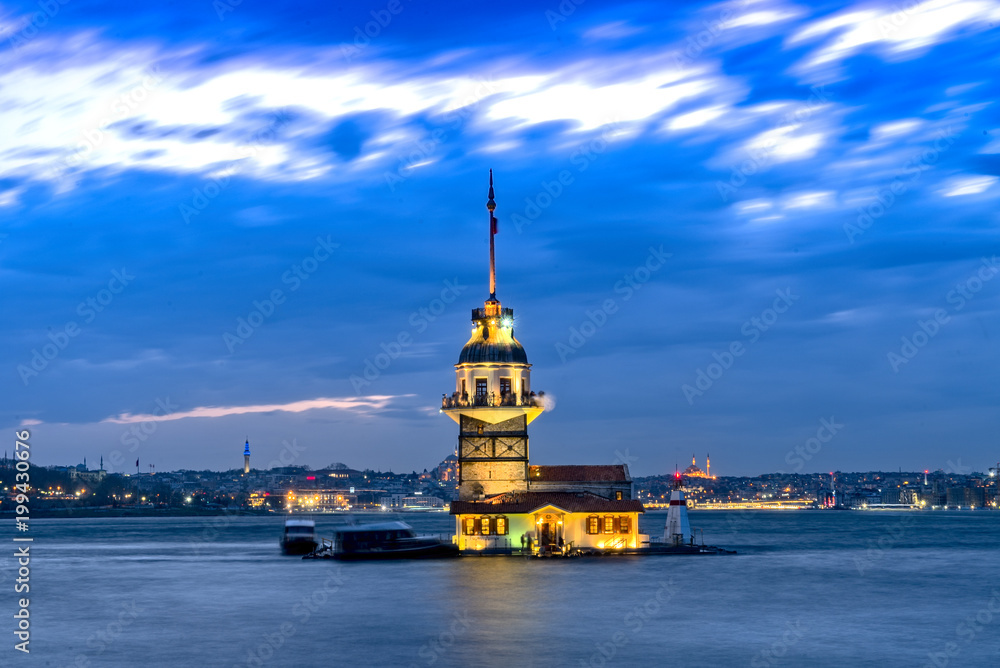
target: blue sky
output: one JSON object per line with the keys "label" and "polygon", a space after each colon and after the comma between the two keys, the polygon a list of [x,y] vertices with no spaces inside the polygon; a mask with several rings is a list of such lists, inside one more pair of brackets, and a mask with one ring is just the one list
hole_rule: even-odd
{"label": "blue sky", "polygon": [[[105,460],[105,468],[224,468],[242,465],[242,441],[249,435],[256,466],[283,461],[403,470],[431,468],[455,447],[456,425],[437,411],[469,329],[469,312],[487,297],[486,170],[496,173],[498,297],[516,312],[515,331],[533,364],[533,386],[550,394],[556,406],[530,426],[534,463],[628,463],[637,476],[663,472],[711,452],[717,474],[880,469],[984,469],[996,461],[999,273],[1000,124],[996,107],[1000,10],[998,0],[909,3],[580,3],[381,3],[307,4],[176,2],[168,6],[70,0],[65,5],[1,2],[0,11],[0,267],[4,304],[1,423],[32,429],[36,464]],[[368,361],[385,365],[361,384]]]}

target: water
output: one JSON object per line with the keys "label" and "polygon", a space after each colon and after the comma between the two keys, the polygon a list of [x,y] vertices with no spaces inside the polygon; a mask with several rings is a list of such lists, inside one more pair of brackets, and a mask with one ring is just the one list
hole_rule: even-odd
{"label": "water", "polygon": [[[580,558],[576,559],[472,558],[438,561],[341,563],[281,556],[277,543],[282,517],[69,519],[35,520],[31,578],[32,652],[29,659],[7,647],[0,651],[0,664],[58,666],[752,666],[1000,666],[1000,512],[800,512],[691,512],[692,525],[703,528],[707,542],[737,549],[737,556]],[[420,532],[451,532],[452,518],[439,514],[405,516]],[[644,532],[661,532],[665,514],[648,512],[641,521]],[[3,559],[4,591],[12,591],[13,560]],[[335,518],[319,516],[318,533],[328,535]]]}

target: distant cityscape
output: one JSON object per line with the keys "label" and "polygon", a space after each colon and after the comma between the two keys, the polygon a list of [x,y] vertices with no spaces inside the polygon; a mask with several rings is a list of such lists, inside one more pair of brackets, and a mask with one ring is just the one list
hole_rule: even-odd
{"label": "distant cityscape", "polygon": [[[33,511],[87,510],[220,512],[225,509],[251,512],[444,511],[458,496],[458,460],[451,454],[433,469],[420,472],[401,473],[354,469],[339,462],[315,471],[307,466],[287,466],[262,470],[250,468],[248,459],[244,468],[218,472],[184,470],[172,472],[108,473],[102,465],[32,466]],[[679,482],[687,493],[688,507],[696,510],[755,509],[781,510],[804,509],[995,509],[1000,507],[999,465],[984,472],[925,471],[895,472],[772,473],[755,476],[713,476],[693,463],[683,471],[632,479],[635,495],[649,511],[666,507],[672,488]],[[15,462],[5,458],[0,465],[0,512],[14,509]]]}

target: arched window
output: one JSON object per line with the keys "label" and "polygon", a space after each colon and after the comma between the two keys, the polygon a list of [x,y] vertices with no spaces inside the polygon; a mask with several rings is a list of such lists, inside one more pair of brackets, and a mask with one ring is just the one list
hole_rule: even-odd
{"label": "arched window", "polygon": [[618,517],[619,533],[626,534],[631,533],[631,518],[626,515]]}
{"label": "arched window", "polygon": [[590,515],[587,519],[586,530],[587,534],[594,535],[600,533],[600,520],[599,516],[595,515]]}

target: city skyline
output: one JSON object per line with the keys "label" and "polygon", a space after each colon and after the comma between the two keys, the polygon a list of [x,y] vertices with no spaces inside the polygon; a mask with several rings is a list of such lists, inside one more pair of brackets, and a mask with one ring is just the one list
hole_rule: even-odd
{"label": "city skyline", "polygon": [[[645,3],[621,8],[593,2],[511,7],[496,26],[487,7],[304,8],[309,25],[275,7],[191,3],[189,16],[164,31],[157,7],[95,13],[73,2],[32,33],[23,28],[31,3],[4,3],[0,19],[7,41],[0,81],[17,103],[0,111],[0,189],[0,260],[9,317],[3,332],[3,424],[32,429],[35,464],[66,463],[79,455],[156,463],[159,470],[236,468],[248,434],[255,460],[321,467],[339,460],[362,468],[420,471],[454,451],[453,423],[438,412],[467,333],[469,312],[488,296],[487,171],[495,170],[497,210],[497,297],[518,313],[513,328],[533,365],[532,384],[555,403],[531,429],[533,462],[628,463],[634,477],[664,473],[694,453],[712,453],[717,475],[844,470],[986,470],[996,462],[995,374],[996,234],[1000,142],[991,76],[1000,3],[925,3],[903,9],[773,2],[702,3],[678,10]],[[471,20],[490,27],[491,38],[448,31]]]}

